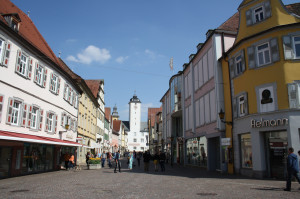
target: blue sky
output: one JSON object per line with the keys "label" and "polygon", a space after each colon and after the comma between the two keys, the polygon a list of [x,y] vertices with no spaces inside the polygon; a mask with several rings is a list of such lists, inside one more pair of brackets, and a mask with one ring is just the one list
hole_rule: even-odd
{"label": "blue sky", "polygon": [[[105,99],[106,107],[113,107],[116,103],[121,120],[128,120],[128,102],[135,92],[142,102],[142,121],[147,121],[147,107],[161,107],[160,100],[167,90],[170,77],[182,69],[182,65],[187,62],[190,54],[195,53],[197,44],[205,41],[205,34],[207,30],[216,28],[234,14],[242,0],[212,0],[208,1],[196,0],[91,0],[87,1],[77,0],[53,0],[49,1],[27,0],[10,0],[26,13],[30,10],[30,17],[57,56],[61,51],[61,57],[73,71],[85,79],[105,79]],[[172,56],[174,60],[174,71],[170,70],[169,63]],[[299,0],[283,0],[284,4],[299,2]]]}

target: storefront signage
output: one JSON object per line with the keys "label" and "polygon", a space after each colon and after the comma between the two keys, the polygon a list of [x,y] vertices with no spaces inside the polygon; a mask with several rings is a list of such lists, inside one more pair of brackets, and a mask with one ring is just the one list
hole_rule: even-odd
{"label": "storefront signage", "polygon": [[221,145],[224,146],[230,146],[231,142],[231,138],[221,138]]}
{"label": "storefront signage", "polygon": [[287,118],[279,119],[267,120],[263,120],[261,117],[261,120],[256,120],[252,119],[251,122],[251,127],[254,128],[270,127],[283,126],[288,125],[288,120]]}

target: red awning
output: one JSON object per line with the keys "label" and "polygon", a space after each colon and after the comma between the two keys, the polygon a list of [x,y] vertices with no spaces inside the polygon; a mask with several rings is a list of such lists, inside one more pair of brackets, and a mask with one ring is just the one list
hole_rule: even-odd
{"label": "red awning", "polygon": [[39,136],[26,134],[11,132],[5,131],[1,131],[0,129],[0,140],[20,141],[25,142],[37,143],[44,144],[58,145],[69,146],[83,146],[80,144],[75,142],[64,140],[62,140],[54,138]]}

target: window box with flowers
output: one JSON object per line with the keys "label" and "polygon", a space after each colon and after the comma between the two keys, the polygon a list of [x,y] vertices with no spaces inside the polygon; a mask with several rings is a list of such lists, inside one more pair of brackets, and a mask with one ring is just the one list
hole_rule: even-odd
{"label": "window box with flowers", "polygon": [[101,169],[102,168],[101,165],[101,159],[99,158],[90,158],[89,161],[88,168],[89,170],[94,169]]}

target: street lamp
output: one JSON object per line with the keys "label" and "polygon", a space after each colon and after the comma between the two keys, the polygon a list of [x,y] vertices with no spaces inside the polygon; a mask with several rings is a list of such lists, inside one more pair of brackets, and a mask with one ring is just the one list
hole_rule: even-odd
{"label": "street lamp", "polygon": [[224,121],[224,118],[225,114],[222,109],[221,109],[219,113],[218,112],[219,116],[219,117],[221,121],[221,122],[226,123],[227,125],[231,125],[234,124],[230,121]]}

